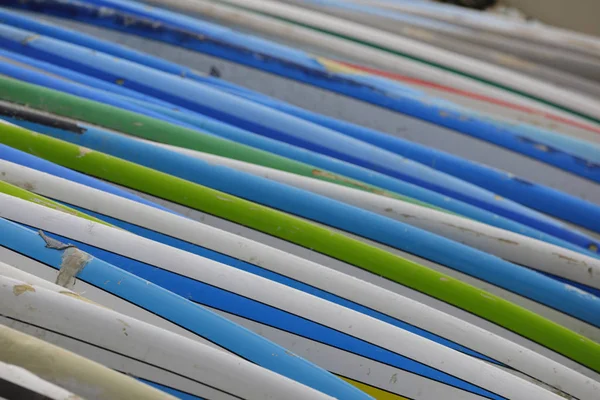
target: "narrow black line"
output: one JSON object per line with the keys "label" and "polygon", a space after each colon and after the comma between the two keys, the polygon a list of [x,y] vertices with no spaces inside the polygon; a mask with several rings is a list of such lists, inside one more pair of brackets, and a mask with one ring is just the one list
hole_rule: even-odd
{"label": "narrow black line", "polygon": [[87,129],[80,126],[76,123],[69,121],[65,118],[57,116],[54,114],[45,114],[36,109],[26,107],[18,106],[14,103],[0,101],[0,114],[9,117],[51,127],[56,128],[74,133],[81,134],[85,133]]}

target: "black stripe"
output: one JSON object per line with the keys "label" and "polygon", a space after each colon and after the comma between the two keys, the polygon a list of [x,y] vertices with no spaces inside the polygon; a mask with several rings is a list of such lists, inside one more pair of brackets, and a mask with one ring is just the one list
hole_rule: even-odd
{"label": "black stripe", "polygon": [[1,115],[42,125],[56,128],[79,134],[85,133],[87,129],[79,125],[64,118],[51,114],[46,114],[34,109],[27,107],[19,106],[13,103],[0,101],[0,115]]}
{"label": "black stripe", "polygon": [[26,387],[19,385],[7,380],[0,378],[0,396],[8,400],[55,400],[52,398],[46,396]]}

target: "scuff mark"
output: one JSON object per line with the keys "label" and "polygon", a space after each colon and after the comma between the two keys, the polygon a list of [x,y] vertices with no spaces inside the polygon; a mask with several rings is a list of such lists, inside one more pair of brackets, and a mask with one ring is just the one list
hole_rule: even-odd
{"label": "scuff mark", "polygon": [[295,358],[299,357],[297,355],[293,353],[288,350],[285,350],[285,353],[290,356],[293,357],[297,357]]}
{"label": "scuff mark", "polygon": [[338,183],[346,184],[351,186],[368,192],[386,197],[393,198],[393,197],[383,190],[375,188],[361,182],[350,179],[331,173],[321,170],[317,169],[313,169],[311,172],[313,176],[326,179]]}
{"label": "scuff mark", "polygon": [[418,217],[413,215],[407,214],[400,214],[403,218],[408,219],[421,219]]}
{"label": "scuff mark", "polygon": [[58,293],[81,301],[101,307],[108,309],[110,309],[89,299],[85,297],[78,293],[70,291],[61,291]]}
{"label": "scuff mark", "polygon": [[25,182],[20,186],[24,189],[28,191],[33,192],[35,191],[35,185],[33,183],[29,182]]}
{"label": "scuff mark", "polygon": [[60,270],[55,283],[66,288],[72,288],[75,284],[77,276],[93,258],[92,256],[74,247],[68,247],[63,254]]}
{"label": "scuff mark", "polygon": [[26,284],[19,284],[21,285],[17,285],[13,286],[13,295],[18,296],[26,292],[36,292],[35,288],[30,285]]}
{"label": "scuff mark", "polygon": [[519,246],[520,243],[512,240],[500,237],[497,237],[465,227],[461,227],[450,223],[442,222],[442,224],[461,231],[461,232],[473,234],[477,237],[483,237],[498,241],[499,242],[511,245]]}
{"label": "scuff mark", "polygon": [[78,149],[79,150],[79,154],[75,157],[77,158],[81,158],[88,154],[92,152],[93,151],[87,148],[83,147],[80,146]]}
{"label": "scuff mark", "polygon": [[596,299],[596,296],[591,293],[588,292],[571,285],[567,284],[565,284],[565,289],[570,292],[574,293],[582,297],[590,299]]}
{"label": "scuff mark", "polygon": [[556,256],[561,259],[566,261],[570,264],[580,265],[587,266],[588,264],[584,261],[578,260],[571,257],[565,256],[561,254],[557,253],[552,253],[552,255]]}
{"label": "scuff mark", "polygon": [[394,384],[397,383],[398,378],[397,377],[397,373],[394,373],[391,377],[389,382],[390,384]]}
{"label": "scuff mark", "polygon": [[489,300],[496,301],[496,299],[490,295],[486,293],[482,292],[480,292],[480,295],[485,298]]}
{"label": "scuff mark", "polygon": [[26,45],[40,37],[40,35],[38,34],[34,34],[27,36],[23,41],[22,39],[21,44]]}

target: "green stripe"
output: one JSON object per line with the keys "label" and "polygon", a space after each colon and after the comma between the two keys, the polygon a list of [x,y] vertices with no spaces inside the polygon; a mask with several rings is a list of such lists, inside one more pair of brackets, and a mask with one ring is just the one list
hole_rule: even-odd
{"label": "green stripe", "polygon": [[221,3],[233,8],[239,9],[249,13],[264,16],[322,33],[327,35],[346,40],[380,50],[390,54],[403,57],[430,66],[481,82],[489,85],[539,102],[570,113],[596,123],[600,123],[600,119],[594,117],[566,106],[563,106],[530,93],[519,90],[488,79],[484,78],[438,63],[431,61],[406,53],[351,36],[345,35],[280,16],[274,15],[270,13],[261,11],[257,11],[250,8],[220,0],[210,0],[216,3]]}
{"label": "green stripe", "polygon": [[111,225],[94,217],[88,215],[44,197],[14,185],[0,179],[0,192],[18,198],[40,205],[59,211],[92,221],[98,223],[109,226]]}
{"label": "green stripe", "polygon": [[0,142],[72,169],[228,220],[285,240],[356,266],[421,292],[488,320],[566,356],[600,373],[600,345],[534,313],[491,294],[450,277],[377,248],[295,217],[242,199],[110,156],[13,126],[0,126]]}
{"label": "green stripe", "polygon": [[199,131],[178,126],[170,123],[115,107],[17,80],[0,75],[0,99],[28,106],[32,108],[82,121],[153,141],[204,152],[292,173],[388,197],[444,212],[454,214],[449,211],[412,198],[391,192],[345,176],[324,170],[261,150],[225,139],[206,134]]}

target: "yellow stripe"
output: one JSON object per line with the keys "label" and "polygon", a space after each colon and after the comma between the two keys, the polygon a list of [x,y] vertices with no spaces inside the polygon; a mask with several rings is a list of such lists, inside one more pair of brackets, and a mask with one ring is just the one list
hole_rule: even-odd
{"label": "yellow stripe", "polygon": [[333,60],[325,58],[320,57],[316,57],[316,60],[326,68],[329,72],[336,73],[342,73],[360,75],[368,75],[368,73],[352,67],[345,65]]}
{"label": "yellow stripe", "polygon": [[378,400],[408,400],[408,399],[399,395],[385,391],[369,385],[347,378],[339,376],[340,378],[353,385],[367,394]]}

